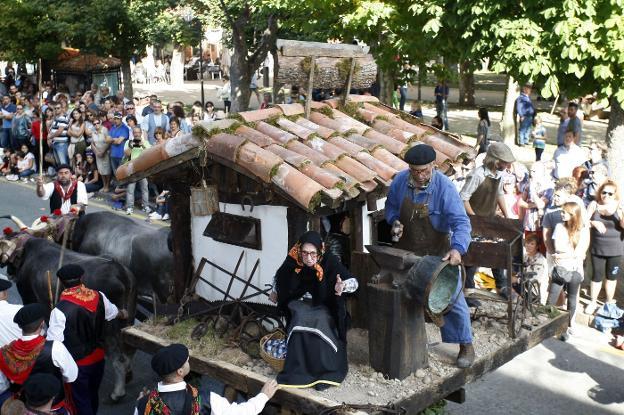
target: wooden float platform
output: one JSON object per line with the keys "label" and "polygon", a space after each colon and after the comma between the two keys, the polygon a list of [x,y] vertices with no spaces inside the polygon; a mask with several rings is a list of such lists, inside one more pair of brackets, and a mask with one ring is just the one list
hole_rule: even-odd
{"label": "wooden float platform", "polygon": [[[563,312],[529,331],[523,331],[521,335],[489,354],[477,357],[473,366],[467,369],[454,371],[449,375],[418,390],[415,394],[393,402],[396,406],[404,408],[409,414],[416,413],[460,390],[464,385],[474,381],[503,365],[518,355],[551,337],[561,335],[568,326],[568,314]],[[217,379],[236,390],[252,396],[258,393],[268,378],[230,363],[204,356],[199,356],[191,351],[190,358],[191,371]],[[271,402],[295,414],[317,414],[326,409],[343,404],[302,389],[289,389],[279,389]],[[151,354],[155,353],[158,349],[172,342],[146,332],[137,327],[126,327],[122,333],[125,344]],[[364,402],[349,402],[358,405]]]}

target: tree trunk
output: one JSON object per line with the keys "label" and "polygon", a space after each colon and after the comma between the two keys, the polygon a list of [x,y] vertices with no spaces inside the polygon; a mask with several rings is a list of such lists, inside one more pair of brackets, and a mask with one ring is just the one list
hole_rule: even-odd
{"label": "tree trunk", "polygon": [[381,102],[387,105],[392,106],[392,98],[394,87],[394,80],[392,72],[386,69],[379,67],[377,77],[379,88],[379,98]]}
{"label": "tree trunk", "polygon": [[[610,114],[608,126],[606,134],[606,141],[608,145],[611,145],[612,132],[619,126],[624,126],[624,110],[620,104],[615,97],[610,97]],[[622,153],[619,153],[620,157]]]}
{"label": "tree trunk", "polygon": [[422,86],[426,79],[427,70],[426,65],[425,63],[420,63],[418,66],[418,101],[422,103]]}
{"label": "tree trunk", "polygon": [[273,48],[271,51],[273,58],[273,72],[272,95],[272,102],[274,105],[283,102],[278,102],[278,97],[280,89],[282,85],[278,82],[276,78],[278,74],[279,70],[279,58],[277,49]]}
{"label": "tree trunk", "polygon": [[506,89],[504,107],[500,127],[501,135],[505,143],[513,145],[516,140],[517,129],[516,128],[515,103],[516,100],[519,95],[519,88],[518,83],[514,80],[512,76],[508,76]]}
{"label": "tree trunk", "polygon": [[122,64],[121,69],[122,73],[123,89],[125,97],[133,97],[132,73],[130,65],[130,59],[125,57],[121,59]]}
{"label": "tree trunk", "polygon": [[176,45],[173,50],[170,68],[171,85],[176,86],[180,86],[184,84],[184,47],[181,45]]}
{"label": "tree trunk", "polygon": [[235,43],[230,70],[231,100],[232,100],[231,111],[232,113],[236,113],[247,110],[249,106],[251,92],[249,87],[251,82],[252,74],[255,69],[251,68],[246,58],[246,49],[241,51],[239,47]]}
{"label": "tree trunk", "polygon": [[459,105],[464,106],[475,107],[475,99],[474,70],[468,61],[464,61],[460,63],[460,72],[459,95]]}

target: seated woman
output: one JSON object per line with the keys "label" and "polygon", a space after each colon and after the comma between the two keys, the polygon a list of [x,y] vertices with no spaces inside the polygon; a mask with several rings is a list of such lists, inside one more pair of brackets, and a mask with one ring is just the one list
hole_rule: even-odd
{"label": "seated woman", "polygon": [[358,287],[357,281],[333,254],[325,252],[320,234],[311,230],[303,234],[291,250],[275,276],[278,308],[286,315],[288,327],[287,355],[284,368],[277,378],[278,384],[295,387],[314,387],[319,390],[324,389],[330,385],[337,386],[344,380],[348,369],[346,346],[346,335],[349,321],[343,293],[353,293]]}

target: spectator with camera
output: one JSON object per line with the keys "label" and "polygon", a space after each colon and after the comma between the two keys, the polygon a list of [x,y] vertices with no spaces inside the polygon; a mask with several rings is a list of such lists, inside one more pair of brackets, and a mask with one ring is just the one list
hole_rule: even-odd
{"label": "spectator with camera", "polygon": [[[134,207],[134,194],[137,183],[141,191],[142,204],[144,212],[149,214],[151,210],[149,207],[149,196],[148,183],[146,177],[136,182],[128,184],[126,190],[126,212],[129,216],[133,213]],[[143,139],[143,131],[139,126],[133,128],[132,133],[132,139],[127,141],[124,148],[124,153],[129,161],[136,159],[140,156],[143,151],[151,147],[151,145],[147,140]]]}

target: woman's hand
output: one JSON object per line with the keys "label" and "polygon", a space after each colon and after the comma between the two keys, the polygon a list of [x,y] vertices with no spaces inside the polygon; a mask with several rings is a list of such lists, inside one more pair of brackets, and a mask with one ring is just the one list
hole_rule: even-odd
{"label": "woman's hand", "polygon": [[272,303],[277,304],[278,296],[276,291],[271,291],[271,293],[269,295],[269,299]]}
{"label": "woman's hand", "polygon": [[606,232],[606,227],[604,224],[604,223],[597,221],[590,221],[591,224],[597,232],[601,234],[605,234]]}
{"label": "woman's hand", "polygon": [[344,283],[340,277],[340,274],[337,275],[337,280],[335,286],[335,294],[340,297],[343,292],[346,284]]}

